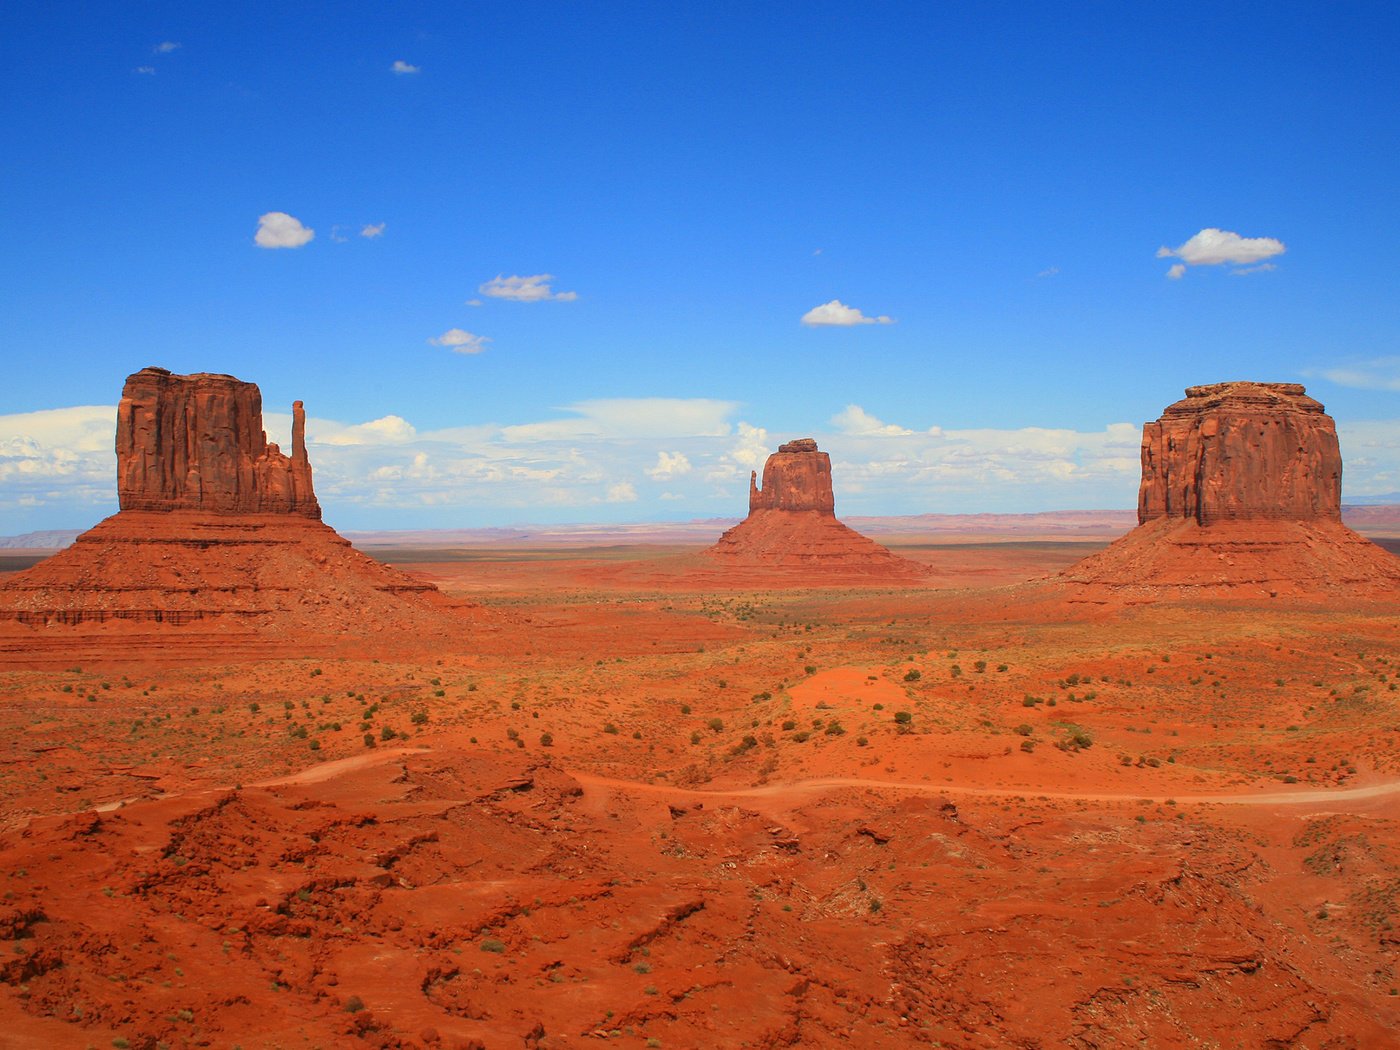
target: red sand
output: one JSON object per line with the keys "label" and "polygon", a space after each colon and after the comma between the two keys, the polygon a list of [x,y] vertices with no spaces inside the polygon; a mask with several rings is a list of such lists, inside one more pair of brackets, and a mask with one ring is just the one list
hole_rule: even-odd
{"label": "red sand", "polygon": [[404,568],[480,605],[457,636],[404,632],[322,640],[228,633],[216,623],[7,626],[0,633],[0,817],[0,1046],[732,1047],[827,1046],[1400,1046],[1397,906],[1400,901],[1400,603],[1383,599],[1067,606],[1051,595],[1021,603],[1008,585],[1063,569],[1082,548],[1002,545],[905,550],[935,570],[920,583],[809,586],[717,578],[686,550],[415,552]]}

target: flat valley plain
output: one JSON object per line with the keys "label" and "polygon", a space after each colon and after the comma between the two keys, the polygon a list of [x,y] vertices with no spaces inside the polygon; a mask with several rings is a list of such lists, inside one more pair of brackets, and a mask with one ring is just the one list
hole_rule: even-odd
{"label": "flat valley plain", "polygon": [[1108,538],[878,537],[935,571],[922,586],[814,586],[705,568],[694,545],[618,544],[381,548],[372,552],[475,606],[450,644],[385,634],[372,641],[257,636],[208,624],[41,627],[0,651],[0,1047],[163,1047],[1379,1047],[1400,1046],[1400,601],[1343,607],[1267,601],[1073,605],[1015,585],[1065,568]]}

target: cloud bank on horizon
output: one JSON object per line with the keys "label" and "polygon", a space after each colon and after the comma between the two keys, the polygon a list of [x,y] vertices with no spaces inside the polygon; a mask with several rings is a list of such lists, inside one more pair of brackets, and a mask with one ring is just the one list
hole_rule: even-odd
{"label": "cloud bank on horizon", "polygon": [[[1141,430],[1137,423],[1115,423],[1095,432],[1043,427],[981,428],[908,427],[887,422],[850,403],[814,433],[780,434],[742,418],[739,403],[689,397],[590,400],[565,407],[557,418],[514,424],[489,423],[425,430],[397,414],[352,424],[311,415],[306,428],[318,492],[329,519],[342,528],[391,527],[407,514],[438,527],[469,527],[528,522],[661,519],[645,507],[653,500],[669,508],[665,518],[737,517],[746,507],[748,477],[783,440],[811,435],[832,455],[839,514],[891,514],[1002,512],[1020,510],[1131,508],[1135,506]],[[0,511],[36,528],[80,527],[115,508],[115,406],[82,406],[0,417]],[[1371,422],[1340,426],[1349,495],[1381,494],[1400,490],[1400,424]],[[281,413],[265,414],[269,438],[288,444],[292,417]]]}

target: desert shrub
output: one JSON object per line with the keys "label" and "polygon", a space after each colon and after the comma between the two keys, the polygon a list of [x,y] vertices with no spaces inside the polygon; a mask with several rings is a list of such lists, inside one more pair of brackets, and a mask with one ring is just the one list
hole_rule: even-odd
{"label": "desert shrub", "polygon": [[913,716],[911,712],[902,710],[895,713],[894,718],[895,723],[901,726],[907,726],[911,724]]}
{"label": "desert shrub", "polygon": [[911,669],[903,676],[903,680],[907,682],[914,682],[920,680],[921,676],[921,671],[917,669]]}
{"label": "desert shrub", "polygon": [[414,712],[411,716],[411,724],[418,725],[426,724],[429,720],[429,716],[426,710],[420,710]]}
{"label": "desert shrub", "polygon": [[344,1002],[344,1011],[352,1013],[359,1012],[365,1010],[365,1005],[362,999],[358,995],[353,995]]}
{"label": "desert shrub", "polygon": [[505,952],[505,944],[498,939],[487,938],[482,941],[480,945],[480,949],[485,952],[500,954]]}
{"label": "desert shrub", "polygon": [[708,728],[715,732],[721,732],[724,728],[724,723],[722,719],[718,717],[712,717],[707,723]]}
{"label": "desert shrub", "polygon": [[603,732],[610,735],[619,735],[619,729],[614,723],[608,722],[603,726]]}
{"label": "desert shrub", "polygon": [[1015,733],[1024,737],[1029,737],[1033,732],[1033,728],[1028,724],[1021,724],[1014,728]]}
{"label": "desert shrub", "polygon": [[552,747],[554,740],[552,734],[548,732],[543,732],[540,737],[540,744],[544,747]]}

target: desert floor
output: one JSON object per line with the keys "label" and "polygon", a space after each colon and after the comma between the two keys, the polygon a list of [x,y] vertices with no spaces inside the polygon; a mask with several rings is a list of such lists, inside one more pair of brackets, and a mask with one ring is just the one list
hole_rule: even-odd
{"label": "desert floor", "polygon": [[27,628],[0,643],[0,1047],[1119,1047],[1400,1047],[1400,603],[1342,608],[1272,603],[1069,605],[1015,589],[1099,548],[1094,542],[962,542],[896,545],[935,570],[925,585],[821,587],[703,568],[693,547],[379,549],[376,554],[474,605],[455,638],[429,643],[388,630],[371,642],[245,634],[213,624]]}

